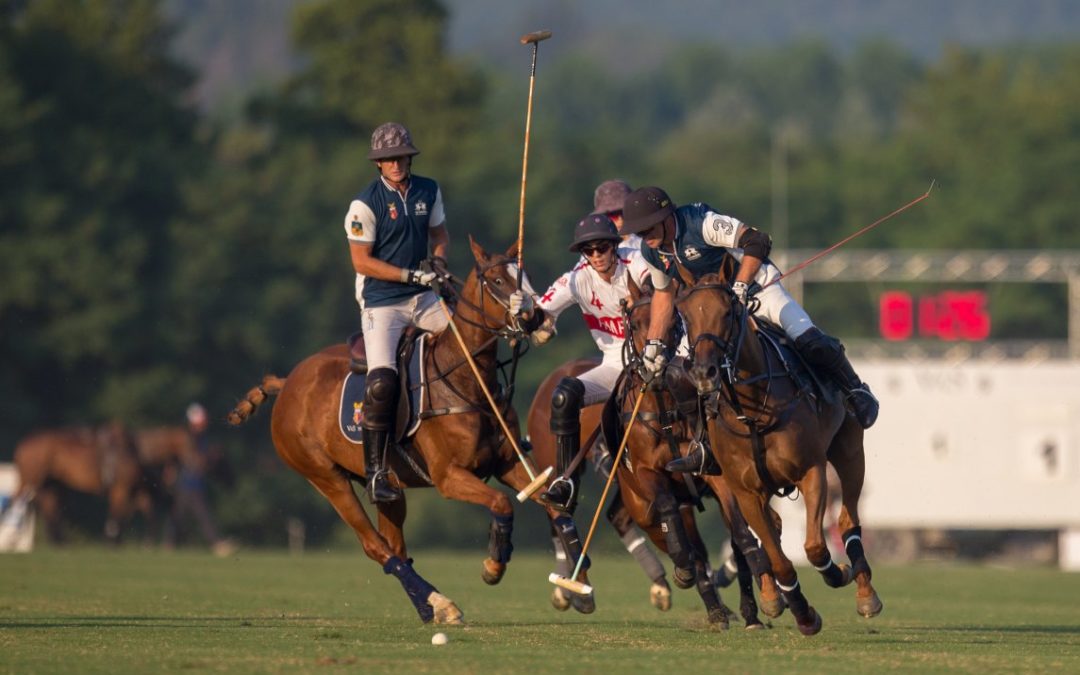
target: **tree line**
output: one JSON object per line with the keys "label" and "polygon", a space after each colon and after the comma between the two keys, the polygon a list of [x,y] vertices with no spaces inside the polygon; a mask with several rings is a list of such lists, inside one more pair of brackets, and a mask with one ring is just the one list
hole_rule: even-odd
{"label": "tree line", "polygon": [[[3,359],[0,460],[8,459],[17,439],[34,428],[120,419],[133,425],[179,421],[188,401],[201,400],[221,419],[235,401],[267,371],[283,375],[304,356],[354,332],[358,319],[342,219],[351,198],[375,175],[366,153],[372,128],[391,119],[408,125],[421,152],[413,168],[443,185],[452,240],[450,267],[462,275],[469,269],[467,234],[494,250],[516,240],[528,59],[523,51],[520,78],[449,57],[445,47],[448,10],[435,0],[316,0],[298,5],[291,22],[292,42],[302,64],[293,75],[246,95],[235,116],[199,112],[188,96],[197,75],[168,51],[174,31],[159,0],[30,0],[6,5],[0,16],[0,351]],[[850,245],[873,248],[1080,249],[1080,229],[1072,225],[1080,200],[1073,183],[1080,167],[1080,48],[1070,44],[951,50],[929,64],[884,41],[869,42],[844,56],[814,40],[779,47],[737,53],[713,44],[688,44],[657,67],[630,75],[613,73],[580,54],[560,54],[552,41],[537,77],[529,161],[525,261],[534,285],[543,287],[575,260],[565,249],[575,222],[591,208],[592,188],[608,177],[664,186],[677,202],[704,201],[768,232],[784,218],[777,247],[822,249],[938,182],[936,195],[892,227],[878,228]],[[283,542],[283,518],[292,514],[317,525],[315,537],[330,537],[334,516],[316,495],[273,457],[265,414],[241,430],[215,429],[244,475],[234,491],[220,496],[223,523],[255,542]],[[517,409],[524,415],[534,387],[556,364],[594,349],[584,330],[568,315],[555,342],[528,354],[518,374]],[[1005,325],[1062,322],[1059,295],[1035,289],[1001,297]],[[828,309],[847,303],[840,295],[822,302],[840,337],[861,319]],[[777,207],[777,161],[786,175],[783,208]]]}

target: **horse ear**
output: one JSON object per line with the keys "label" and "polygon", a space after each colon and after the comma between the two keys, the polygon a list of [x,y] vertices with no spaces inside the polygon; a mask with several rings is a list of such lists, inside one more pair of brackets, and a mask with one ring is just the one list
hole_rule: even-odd
{"label": "horse ear", "polygon": [[506,251],[505,255],[510,258],[517,258],[518,254],[518,244],[520,243],[515,241]]}
{"label": "horse ear", "polygon": [[483,263],[488,261],[490,257],[488,253],[475,241],[471,234],[469,236],[469,244],[475,259],[479,263]]}

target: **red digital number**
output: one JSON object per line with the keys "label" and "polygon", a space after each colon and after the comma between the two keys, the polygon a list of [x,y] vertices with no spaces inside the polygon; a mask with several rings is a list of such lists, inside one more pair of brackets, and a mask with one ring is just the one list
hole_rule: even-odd
{"label": "red digital number", "polygon": [[887,340],[894,341],[901,341],[909,339],[913,332],[914,323],[913,314],[913,302],[911,297],[908,293],[897,291],[891,291],[882,294],[879,301],[880,308],[879,315],[879,323],[881,335]]}
{"label": "red digital number", "polygon": [[[939,294],[919,297],[917,303],[917,323],[919,336],[925,338],[935,338],[947,341],[984,341],[990,336],[991,324],[985,291],[946,291]],[[914,331],[916,302],[907,292],[891,291],[882,294],[880,301],[879,325],[882,337],[895,341],[910,339]]]}

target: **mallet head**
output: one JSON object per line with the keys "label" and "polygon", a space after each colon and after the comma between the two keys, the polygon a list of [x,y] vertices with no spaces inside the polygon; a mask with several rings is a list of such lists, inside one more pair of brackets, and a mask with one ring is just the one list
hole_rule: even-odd
{"label": "mallet head", "polygon": [[552,36],[552,32],[549,30],[542,30],[533,32],[523,35],[520,39],[521,44],[526,45],[524,44],[536,43],[548,39]]}

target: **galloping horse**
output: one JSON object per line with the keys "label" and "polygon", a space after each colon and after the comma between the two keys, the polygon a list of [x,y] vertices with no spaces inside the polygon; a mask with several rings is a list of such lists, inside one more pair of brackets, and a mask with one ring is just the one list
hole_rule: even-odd
{"label": "galloping horse", "polygon": [[139,463],[131,434],[120,423],[115,422],[96,428],[85,427],[37,432],[20,441],[15,450],[14,460],[21,482],[12,502],[26,506],[33,502],[45,523],[49,538],[55,543],[62,543],[64,536],[61,520],[62,504],[57,488],[62,487],[91,495],[103,496],[107,500],[108,514],[104,529],[105,536],[110,542],[118,543],[124,526],[135,512],[141,512],[150,522],[153,512],[150,486]]}
{"label": "galloping horse", "polygon": [[[285,380],[268,375],[229,415],[230,423],[240,424],[269,396],[278,394],[271,421],[273,442],[280,457],[327,498],[360,540],[367,556],[398,578],[423,622],[462,623],[462,611],[413,570],[401,529],[406,515],[406,499],[377,504],[379,523],[377,532],[357,497],[350,482],[364,475],[363,451],[344,437],[339,428],[338,403],[349,367],[349,349],[342,345],[326,348],[298,364]],[[451,329],[430,337],[423,365],[427,378],[425,409],[436,414],[423,418],[406,448],[387,457],[398,488],[435,487],[444,497],[487,507],[492,515],[489,537],[489,557],[483,562],[482,577],[487,584],[499,583],[512,553],[513,508],[507,494],[484,483],[491,476],[520,492],[532,481],[493,415]],[[494,391],[498,339],[515,320],[508,311],[508,298],[517,288],[516,245],[504,255],[489,254],[469,238],[476,264],[463,285],[453,320],[485,380],[489,391]],[[572,520],[548,509],[549,517],[558,518],[559,532],[570,550],[582,549]],[[504,418],[515,433],[518,426],[514,410],[502,402]],[[578,580],[588,579],[584,570]]]}
{"label": "galloping horse", "polygon": [[[804,496],[807,520],[805,550],[808,558],[831,588],[849,584],[853,576],[857,583],[857,611],[868,618],[877,615],[883,607],[871,583],[871,571],[863,552],[858,507],[865,467],[862,428],[847,413],[838,393],[815,384],[807,373],[796,366],[799,358],[781,345],[784,339],[761,328],[719,275],[708,274],[680,293],[675,303],[686,324],[691,349],[688,373],[706,404],[710,445],[747,521],[761,539],[781,590],[803,635],[814,635],[821,630],[822,619],[802,594],[793,565],[782,551],[777,523],[765,512],[769,498],[780,489],[795,486]],[[851,567],[833,563],[821,527],[827,503],[826,461],[833,463],[842,484],[842,506],[839,521]]]}

